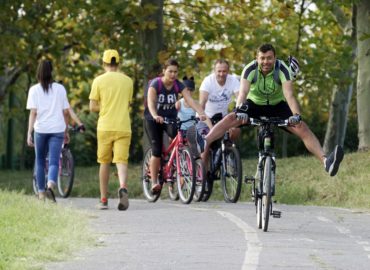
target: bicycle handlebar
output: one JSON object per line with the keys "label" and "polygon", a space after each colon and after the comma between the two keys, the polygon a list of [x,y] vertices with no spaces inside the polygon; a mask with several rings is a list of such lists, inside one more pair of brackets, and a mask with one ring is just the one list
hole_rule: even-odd
{"label": "bicycle handlebar", "polygon": [[261,126],[271,124],[280,127],[285,127],[290,125],[289,123],[289,119],[284,119],[277,117],[273,117],[269,118],[265,117],[260,117],[262,118],[249,118],[251,126],[252,125],[257,126]]}
{"label": "bicycle handlebar", "polygon": [[180,121],[179,117],[178,119],[177,117],[176,119],[164,117],[163,119],[164,119],[163,123],[166,124],[175,124],[175,123],[179,126],[177,127],[181,127],[181,125],[187,122],[194,121],[196,123],[200,121],[200,118],[192,116],[192,117],[186,120]]}

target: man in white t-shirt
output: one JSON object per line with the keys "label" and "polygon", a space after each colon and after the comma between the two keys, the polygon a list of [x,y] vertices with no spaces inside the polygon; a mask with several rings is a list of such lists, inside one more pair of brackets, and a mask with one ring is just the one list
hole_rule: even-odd
{"label": "man in white t-shirt", "polygon": [[201,84],[200,89],[200,104],[205,110],[206,115],[211,118],[218,113],[222,113],[222,117],[228,114],[228,107],[232,100],[233,95],[237,98],[239,89],[240,83],[236,76],[229,74],[229,65],[227,61],[222,59],[217,59],[214,65],[214,72],[206,77]]}
{"label": "man in white t-shirt", "polygon": [[[217,121],[221,120],[228,112],[229,105],[232,101],[232,97],[236,98],[238,94],[240,83],[237,77],[229,73],[229,63],[223,59],[219,59],[215,61],[213,73],[204,78],[201,84],[199,101],[208,118],[210,118],[213,125]],[[240,134],[240,128],[233,128],[229,131],[231,140],[236,140]],[[207,164],[208,157],[208,153],[203,153],[202,156],[203,161]],[[203,134],[208,132],[203,132]],[[200,130],[202,130],[201,126]]]}

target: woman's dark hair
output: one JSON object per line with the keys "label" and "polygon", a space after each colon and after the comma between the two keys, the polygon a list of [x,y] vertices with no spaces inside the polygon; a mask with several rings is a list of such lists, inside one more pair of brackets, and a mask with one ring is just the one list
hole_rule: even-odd
{"label": "woman's dark hair", "polygon": [[274,46],[268,43],[265,44],[263,44],[258,48],[258,52],[266,53],[268,51],[272,51],[275,57],[276,54]]}
{"label": "woman's dark hair", "polygon": [[179,68],[179,66],[178,62],[174,59],[169,59],[164,63],[163,68],[164,69],[165,69],[169,66],[177,66],[175,67]]}
{"label": "woman's dark hair", "polygon": [[52,74],[52,72],[53,70],[51,61],[47,60],[44,60],[39,63],[37,71],[37,79],[38,81],[41,85],[45,93],[46,92],[47,93],[53,81]]}

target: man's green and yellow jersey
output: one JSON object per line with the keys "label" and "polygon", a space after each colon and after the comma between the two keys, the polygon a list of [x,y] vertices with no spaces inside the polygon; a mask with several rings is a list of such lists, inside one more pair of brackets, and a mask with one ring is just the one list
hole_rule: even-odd
{"label": "man's green and yellow jersey", "polygon": [[[257,69],[257,62],[253,61],[244,68],[242,73],[241,78],[248,80],[251,84],[250,90],[248,94],[247,99],[252,100],[255,104],[260,105],[275,105],[282,101],[286,101],[282,90],[282,84],[286,81],[292,80],[291,72],[288,66],[284,62],[280,60],[275,60],[280,62],[279,64],[275,63],[273,70],[265,76],[262,73],[259,65]],[[256,72],[258,72],[256,77]]]}

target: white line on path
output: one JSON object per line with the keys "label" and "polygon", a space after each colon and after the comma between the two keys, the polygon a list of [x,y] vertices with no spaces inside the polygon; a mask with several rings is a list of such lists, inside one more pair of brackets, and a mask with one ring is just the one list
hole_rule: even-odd
{"label": "white line on path", "polygon": [[[346,227],[339,226],[335,226],[339,233],[346,235],[353,239],[357,238],[356,236],[352,235],[350,229],[344,228]],[[367,252],[369,252],[370,251],[370,247],[368,246],[368,242],[366,241],[356,241],[357,244],[362,246],[363,249]],[[331,220],[325,217],[319,216],[316,217],[316,218],[321,221],[328,223],[330,223],[334,224],[335,223]],[[370,255],[368,255],[369,260],[370,259]]]}
{"label": "white line on path", "polygon": [[217,213],[226,218],[237,225],[244,233],[245,238],[247,242],[247,249],[245,253],[244,261],[241,270],[252,270],[257,269],[259,259],[259,255],[262,249],[262,244],[259,240],[256,230],[234,215],[230,213],[222,211],[217,211]]}

